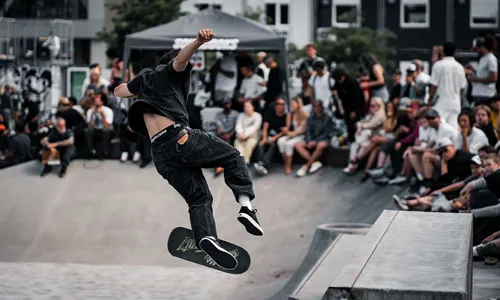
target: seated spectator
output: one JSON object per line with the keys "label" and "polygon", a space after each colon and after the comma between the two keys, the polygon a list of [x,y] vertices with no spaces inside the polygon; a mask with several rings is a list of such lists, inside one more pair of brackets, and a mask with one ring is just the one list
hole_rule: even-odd
{"label": "seated spectator", "polygon": [[75,151],[74,146],[74,137],[72,131],[66,128],[66,123],[64,119],[58,118],[56,122],[55,130],[53,130],[41,141],[42,147],[43,145],[42,160],[43,168],[40,176],[45,176],[53,169],[49,163],[52,160],[60,159],[61,166],[59,174],[59,177],[64,177],[70,162],[73,157]]}
{"label": "seated spectator", "polygon": [[473,126],[475,123],[475,119],[473,111],[470,109],[464,109],[458,116],[459,129],[459,133],[456,137],[454,141],[455,147],[470,153],[477,154],[477,152],[481,147],[489,145],[488,139],[483,131]]}
{"label": "seated spectator", "polygon": [[484,239],[481,244],[478,245],[473,247],[473,256],[475,257],[482,256],[480,257],[496,256],[496,257],[500,256],[500,231],[497,231]]}
{"label": "seated spectator", "polygon": [[279,150],[283,157],[285,163],[284,164],[285,174],[288,175],[292,173],[292,165],[294,148],[297,143],[304,140],[304,136],[306,129],[307,121],[309,114],[304,111],[302,101],[300,98],[294,98],[291,102],[291,112],[288,117],[292,120],[287,122],[291,124],[291,128],[287,131],[285,135],[278,139],[277,143]]}
{"label": "seated spectator", "polygon": [[365,165],[365,170],[361,178],[361,181],[365,181],[369,176],[368,172],[376,161],[380,151],[380,146],[394,139],[394,133],[397,128],[398,124],[398,112],[395,103],[391,101],[386,103],[386,120],[385,118],[383,128],[376,135],[371,138],[370,143],[363,151],[363,152],[356,157],[355,161],[363,161],[368,155],[368,159]]}
{"label": "seated spectator", "polygon": [[102,94],[95,97],[94,106],[87,111],[87,117],[88,127],[85,132],[91,152],[96,154],[98,159],[103,159],[107,154],[112,129],[113,119],[113,110],[104,104],[103,96]]}
{"label": "seated spectator", "polygon": [[333,128],[333,123],[331,117],[324,112],[323,102],[319,101],[315,101],[313,104],[313,111],[309,117],[307,122],[305,140],[300,142],[295,145],[295,148],[300,155],[307,161],[297,172],[297,177],[302,177],[309,173],[310,174],[314,173],[320,169],[323,165],[319,160],[324,150],[328,147],[330,139],[330,134]]}
{"label": "seated spectator", "polygon": [[494,129],[498,129],[500,124],[498,121],[498,120],[500,116],[500,95],[498,96],[492,97],[490,101],[490,107],[491,111],[490,116],[490,121]]}
{"label": "seated spectator", "polygon": [[457,211],[465,206],[464,198],[460,196],[460,191],[469,183],[483,176],[483,170],[481,160],[477,154],[476,156],[472,157],[470,165],[472,175],[471,175],[463,180],[449,185],[434,191],[428,195],[411,197],[405,200],[401,199],[396,195],[393,195],[393,199],[396,205],[402,210],[408,211],[409,210],[428,210],[432,207],[434,202],[440,197],[444,197],[448,201],[446,207],[441,207],[441,211],[451,212],[452,211]]}
{"label": "seated spectator", "polygon": [[274,110],[270,111],[264,116],[264,120],[262,132],[262,138],[257,147],[257,154],[256,158],[257,160],[254,166],[258,173],[262,175],[268,175],[268,168],[275,153],[277,145],[277,141],[280,137],[284,136],[289,129],[290,124],[290,120],[285,110],[285,101],[282,97],[276,98]]}
{"label": "seated spectator", "polygon": [[478,152],[479,157],[483,160],[486,159],[489,154],[494,154],[496,153],[495,148],[491,147],[493,146],[487,145],[489,146],[484,146],[479,149]]}
{"label": "seated spectator", "polygon": [[[216,115],[215,119],[217,124],[217,136],[228,143],[232,145],[234,141],[235,137],[235,128],[238,117],[238,112],[232,109],[232,99],[228,97],[223,99],[223,103],[224,109]],[[223,169],[222,167],[217,167],[215,170],[215,175],[218,175],[222,173]],[[250,101],[254,102],[251,99],[247,101]]]}
{"label": "seated spectator", "polygon": [[0,159],[0,169],[6,168],[12,166],[31,160],[31,152],[30,154],[31,143],[30,139],[24,131],[24,124],[20,122],[16,122],[15,127],[15,135],[11,137],[8,147],[5,154],[5,159]]}
{"label": "seated spectator", "polygon": [[249,164],[253,152],[259,140],[259,131],[261,127],[262,123],[262,117],[260,113],[254,111],[253,103],[250,101],[244,102],[244,112],[240,113],[238,116],[236,124],[235,129],[236,138],[234,144],[235,148],[239,151],[244,158],[247,165]]}
{"label": "seated spectator", "polygon": [[491,110],[488,106],[484,105],[480,105],[475,107],[474,111],[476,122],[475,126],[484,132],[488,140],[490,146],[495,146],[498,141],[498,137],[492,124],[490,120],[491,116]]}
{"label": "seated spectator", "polygon": [[352,143],[350,147],[349,164],[343,171],[348,174],[353,174],[357,169],[365,149],[370,145],[372,137],[374,137],[383,127],[386,117],[383,100],[375,96],[371,101],[369,110],[366,116],[356,124],[355,142]]}
{"label": "seated spectator", "polygon": [[434,129],[430,147],[423,149],[422,160],[421,164],[423,172],[423,180],[419,180],[414,188],[417,189],[421,187],[428,187],[433,181],[435,168],[438,167],[441,162],[440,156],[436,152],[437,145],[436,141],[446,139],[453,141],[455,140],[458,133],[458,131],[443,120],[441,120],[439,113],[433,109],[429,109],[426,114],[425,117],[429,123],[430,127]]}
{"label": "seated spectator", "polygon": [[242,104],[246,101],[250,100],[255,105],[256,111],[260,111],[261,107],[261,102],[265,102],[262,100],[267,89],[265,80],[260,76],[254,73],[254,70],[249,66],[240,66],[240,71],[244,77],[241,83],[239,94],[239,103]]}

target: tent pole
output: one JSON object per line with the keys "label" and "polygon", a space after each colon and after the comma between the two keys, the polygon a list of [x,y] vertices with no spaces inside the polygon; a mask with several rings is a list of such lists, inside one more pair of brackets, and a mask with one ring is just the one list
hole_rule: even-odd
{"label": "tent pole", "polygon": [[289,70],[288,61],[288,54],[286,42],[286,39],[283,39],[283,45],[281,50],[280,53],[282,65],[285,73],[285,80],[283,84],[283,88],[281,89],[284,89],[283,94],[285,98],[288,107],[290,107],[290,92],[289,87],[288,68]]}

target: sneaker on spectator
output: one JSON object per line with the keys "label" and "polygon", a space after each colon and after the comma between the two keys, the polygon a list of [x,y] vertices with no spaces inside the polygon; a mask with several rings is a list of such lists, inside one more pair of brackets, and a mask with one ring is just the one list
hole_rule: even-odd
{"label": "sneaker on spectator", "polygon": [[395,194],[394,194],[392,198],[393,198],[394,203],[402,210],[407,211],[409,210],[409,206],[401,199]]}
{"label": "sneaker on spectator", "polygon": [[321,162],[317,161],[313,163],[312,164],[308,172],[310,174],[317,172],[321,167],[322,169],[323,164]]}
{"label": "sneaker on spectator", "polygon": [[258,173],[262,175],[266,175],[268,174],[268,170],[264,167],[262,163],[256,163],[258,162],[254,163],[254,167],[257,171]]}
{"label": "sneaker on spectator", "polygon": [[42,177],[46,175],[52,171],[52,167],[51,166],[47,164],[46,166],[45,164],[40,174],[41,178]]}
{"label": "sneaker on spectator", "polygon": [[388,182],[388,184],[393,185],[393,184],[395,185],[407,182],[408,180],[409,179],[405,176],[399,175],[398,176]]}
{"label": "sneaker on spectator", "polygon": [[308,168],[306,165],[303,165],[297,172],[297,174],[296,172],[297,177],[303,177],[307,174]]}
{"label": "sneaker on spectator", "polygon": [[367,173],[372,177],[380,177],[384,176],[384,169],[382,168],[377,168],[373,169],[367,170]]}
{"label": "sneaker on spectator", "polygon": [[135,163],[139,161],[141,157],[141,154],[140,153],[136,151],[133,156],[132,161]]}
{"label": "sneaker on spectator", "polygon": [[120,161],[122,162],[126,162],[128,159],[128,153],[126,152],[122,152],[121,154]]}
{"label": "sneaker on spectator", "polygon": [[148,160],[146,161],[142,161],[139,166],[141,169],[146,167],[151,161],[152,160]]}
{"label": "sneaker on spectator", "polygon": [[66,175],[67,169],[67,167],[65,166],[63,166],[60,168],[59,177],[62,178]]}
{"label": "sneaker on spectator", "polygon": [[389,183],[391,179],[388,177],[384,175],[381,176],[373,178],[373,182],[379,184],[387,184]]}

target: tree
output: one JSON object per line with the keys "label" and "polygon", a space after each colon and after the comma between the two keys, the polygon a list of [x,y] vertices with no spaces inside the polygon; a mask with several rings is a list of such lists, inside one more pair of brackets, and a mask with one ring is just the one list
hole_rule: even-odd
{"label": "tree", "polygon": [[340,21],[348,22],[350,25],[346,28],[333,28],[326,34],[326,38],[317,42],[319,55],[329,62],[336,62],[338,66],[341,66],[354,75],[360,75],[360,67],[359,58],[361,54],[366,52],[374,54],[377,59],[386,70],[386,75],[390,73],[394,66],[391,58],[396,54],[396,50],[390,44],[390,40],[395,39],[395,34],[388,30],[379,31],[369,28],[356,25],[356,18],[362,20],[362,16],[353,11],[345,14],[339,17]]}
{"label": "tree", "polygon": [[118,46],[118,34],[128,34],[136,32],[173,21],[183,14],[181,11],[181,3],[185,0],[126,0],[122,1],[114,1],[106,5],[116,15],[112,18],[113,28],[108,28],[98,33],[99,38],[107,42],[112,46]]}
{"label": "tree", "polygon": [[[264,10],[259,6],[253,8],[250,6],[248,6],[242,14],[238,14],[238,15],[252,20],[257,22],[261,22],[261,18],[266,16]],[[270,17],[266,17],[266,23],[268,23],[272,21],[272,18]]]}

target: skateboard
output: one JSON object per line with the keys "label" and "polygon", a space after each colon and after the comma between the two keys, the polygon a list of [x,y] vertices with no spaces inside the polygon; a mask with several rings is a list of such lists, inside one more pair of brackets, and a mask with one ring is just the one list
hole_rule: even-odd
{"label": "skateboard", "polygon": [[249,253],[244,249],[239,246],[220,239],[218,240],[221,246],[232,254],[238,262],[237,268],[230,270],[224,269],[218,266],[212,258],[203,251],[197,248],[192,230],[184,227],[176,227],[170,234],[168,241],[167,248],[171,255],[191,262],[223,272],[233,274],[241,274],[245,272],[249,269],[251,261]]}

